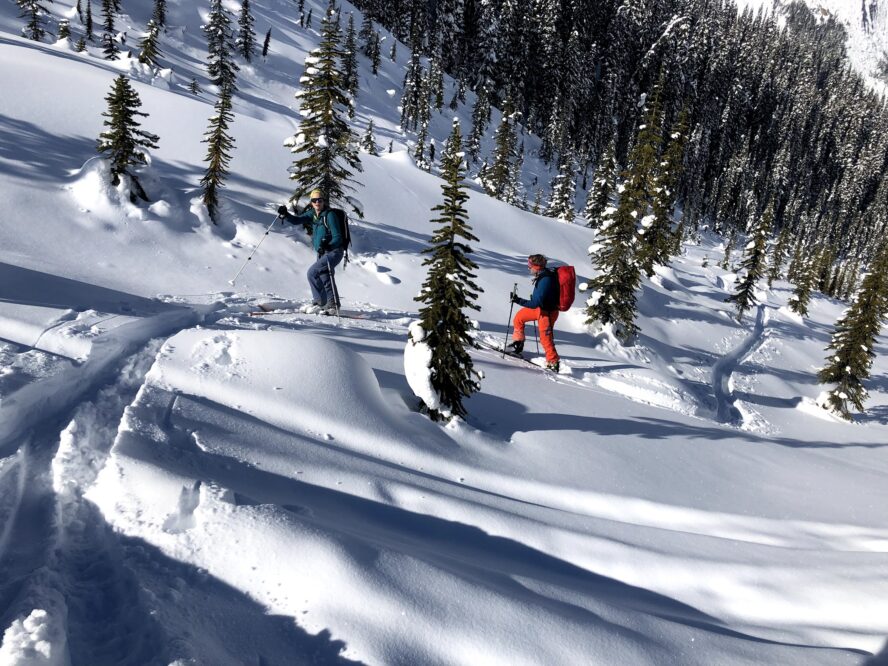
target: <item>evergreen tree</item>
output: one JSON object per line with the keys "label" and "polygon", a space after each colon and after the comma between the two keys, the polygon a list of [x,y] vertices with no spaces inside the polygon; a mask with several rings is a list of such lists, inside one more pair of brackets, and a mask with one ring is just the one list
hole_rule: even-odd
{"label": "evergreen tree", "polygon": [[368,48],[368,57],[371,63],[371,72],[374,76],[378,75],[379,68],[381,64],[381,39],[378,32],[374,32],[370,46]]}
{"label": "evergreen tree", "polygon": [[828,394],[827,407],[844,418],[851,419],[850,406],[861,412],[868,393],[862,384],[869,376],[875,354],[873,350],[875,343],[888,314],[888,243],[881,249],[863,280],[860,290],[845,314],[837,321],[832,339],[827,349],[832,351],[825,367],[818,372],[818,381],[823,384],[836,384]]}
{"label": "evergreen tree", "polygon": [[110,161],[111,184],[117,187],[123,175],[128,176],[138,195],[147,202],[148,198],[130,167],[137,167],[147,163],[147,157],[144,149],[157,148],[158,137],[140,128],[141,123],[137,121],[138,116],[147,117],[147,114],[140,111],[141,101],[138,93],[134,90],[126,76],[120,75],[113,80],[111,90],[105,99],[108,104],[107,111],[102,114],[106,119],[102,125],[108,129],[100,133],[96,150]]}
{"label": "evergreen tree", "polygon": [[508,101],[504,104],[502,118],[499,126],[494,136],[494,143],[493,162],[480,182],[487,194],[504,201],[509,195],[509,186],[511,179],[512,165],[517,156],[517,138],[516,127],[518,120],[518,115]]}
{"label": "evergreen tree", "polygon": [[82,7],[82,1],[80,0],[76,0],[76,4],[75,8],[81,23],[83,23],[84,19],[84,17]]}
{"label": "evergreen tree", "polygon": [[770,268],[768,274],[768,286],[771,287],[775,279],[779,277],[786,258],[786,254],[789,247],[790,235],[788,226],[784,226],[781,230],[776,240],[773,245]]}
{"label": "evergreen tree", "polygon": [[683,111],[671,133],[667,145],[657,169],[653,185],[652,204],[653,221],[645,233],[641,261],[642,269],[649,278],[654,274],[653,267],[657,265],[667,265],[674,245],[672,226],[677,184],[681,175],[687,129],[687,111]]}
{"label": "evergreen tree", "polygon": [[[347,26],[342,59],[342,67],[345,80],[346,91],[351,98],[355,98],[357,94],[359,85],[356,32],[355,32],[353,15],[350,12]],[[349,117],[354,119],[354,110],[353,105],[349,107]]]}
{"label": "evergreen tree", "polygon": [[639,331],[635,322],[636,310],[636,291],[642,279],[636,256],[637,250],[637,239],[636,220],[639,201],[626,186],[620,186],[620,203],[612,214],[603,219],[599,228],[600,245],[594,253],[592,261],[599,274],[588,283],[591,293],[587,301],[586,324],[599,323],[606,325],[614,324],[616,335],[626,343]]}
{"label": "evergreen tree", "polygon": [[374,128],[372,119],[370,119],[367,129],[361,140],[361,149],[365,152],[371,155],[378,156],[379,154],[373,132]]}
{"label": "evergreen tree", "polygon": [[81,36],[76,43],[74,48],[75,52],[86,52],[86,44],[85,37]]}
{"label": "evergreen tree", "polygon": [[589,191],[583,213],[589,227],[598,228],[605,216],[608,209],[612,207],[612,195],[616,188],[616,180],[617,168],[614,157],[614,144],[610,141],[596,168],[591,189]]}
{"label": "evergreen tree", "polygon": [[236,84],[236,74],[239,69],[232,56],[234,49],[234,38],[230,14],[223,4],[222,0],[210,0],[210,10],[208,23],[202,27],[207,39],[208,57],[207,70],[211,83],[221,89],[227,90],[228,94],[233,96],[237,89]]}
{"label": "evergreen tree", "polygon": [[[468,243],[479,240],[471,232],[465,207],[468,196],[463,181],[465,169],[461,151],[461,135],[458,121],[454,120],[453,130],[442,154],[443,202],[431,209],[439,215],[431,221],[439,225],[431,239],[431,246],[423,252],[429,255],[422,264],[429,267],[428,275],[416,300],[424,304],[419,311],[420,322],[425,334],[424,340],[431,350],[430,379],[443,407],[452,415],[462,418],[467,413],[461,401],[480,389],[468,350],[472,347],[472,324],[464,310],[480,310],[474,301],[481,290],[474,282],[476,265],[469,257],[472,251]],[[435,421],[446,417],[441,410],[429,410],[430,415]]]}
{"label": "evergreen tree", "polygon": [[435,55],[430,60],[429,70],[428,91],[432,103],[435,109],[439,111],[443,108],[444,98],[444,79],[439,56]]}
{"label": "evergreen tree", "polygon": [[558,172],[551,185],[551,195],[545,215],[549,217],[554,217],[566,222],[572,222],[575,216],[574,202],[576,189],[576,171],[572,156],[565,153],[560,156]]}
{"label": "evergreen tree", "polygon": [[254,26],[255,21],[252,15],[249,0],[242,0],[240,14],[238,20],[238,31],[235,44],[237,49],[240,54],[247,62],[251,62],[255,49],[256,38]]}
{"label": "evergreen tree", "polygon": [[201,89],[198,82],[196,78],[192,78],[192,79],[189,85],[189,91],[193,94],[198,95],[201,91]]}
{"label": "evergreen tree", "polygon": [[737,232],[736,228],[732,228],[727,241],[725,244],[725,248],[723,258],[720,267],[724,270],[732,270],[731,266],[732,254],[736,244],[737,236]]}
{"label": "evergreen tree", "polygon": [[140,63],[152,66],[157,66],[157,60],[161,53],[158,45],[160,33],[160,26],[155,23],[154,19],[150,19],[147,25],[148,32],[139,44],[140,50],[138,58]]}
{"label": "evergreen tree", "polygon": [[284,142],[297,157],[290,168],[290,178],[296,185],[291,200],[297,201],[305,196],[313,189],[318,188],[325,192],[328,202],[347,202],[358,215],[362,217],[362,210],[345,192],[353,189],[348,183],[353,181],[353,171],[362,171],[355,138],[350,125],[342,118],[351,102],[345,94],[346,85],[343,74],[338,66],[342,55],[334,12],[328,11],[322,20],[320,46],[307,55],[301,90],[296,93],[302,116],[300,133]]}
{"label": "evergreen tree", "polygon": [[234,119],[232,108],[232,92],[227,86],[223,84],[214,107],[214,114],[209,120],[209,126],[202,142],[207,144],[207,151],[205,159],[207,168],[200,182],[202,189],[202,200],[214,225],[218,223],[219,190],[223,187],[228,174],[228,168],[234,141],[228,132],[229,126]]}
{"label": "evergreen tree", "polygon": [[70,25],[68,20],[61,20],[59,24],[59,29],[58,40],[66,40],[70,39]]}
{"label": "evergreen tree", "polygon": [[115,39],[114,6],[113,0],[102,0],[103,25],[104,31],[101,39],[103,54],[106,60],[116,60],[119,58],[120,50]]}
{"label": "evergreen tree", "polygon": [[816,277],[817,277],[813,258],[802,258],[796,274],[794,291],[789,300],[788,305],[791,311],[801,316],[807,316],[808,312],[808,306]]}
{"label": "evergreen tree", "polygon": [[532,207],[531,212],[535,214],[541,214],[543,194],[542,189],[538,188],[536,191],[534,198],[534,202]]}
{"label": "evergreen tree", "polygon": [[754,291],[759,281],[765,274],[767,266],[767,241],[773,225],[773,208],[769,205],[764,214],[751,225],[749,238],[741,265],[746,272],[743,278],[737,286],[737,291],[724,301],[735,304],[737,311],[737,318],[740,322],[745,311],[757,303]]}
{"label": "evergreen tree", "polygon": [[397,41],[393,40],[389,56],[391,61],[393,62],[397,62],[397,52],[396,47]]}
{"label": "evergreen tree", "polygon": [[94,30],[91,6],[91,0],[87,0],[87,4],[85,24],[85,35],[87,40],[92,41],[94,36]]}
{"label": "evergreen tree", "polygon": [[[45,18],[49,11],[39,0],[17,0],[21,13],[19,16],[26,19],[27,23],[23,29],[23,34],[33,41],[41,41],[47,33],[46,29],[44,28]],[[54,0],[47,0],[51,2]]]}
{"label": "evergreen tree", "polygon": [[424,97],[423,71],[419,51],[414,51],[408,65],[403,84],[403,91],[401,101],[401,119],[400,124],[403,132],[409,129],[416,130],[423,107],[428,106],[428,101]]}
{"label": "evergreen tree", "polygon": [[271,37],[271,30],[273,29],[269,28],[265,36],[263,44],[261,53],[263,58],[267,57],[269,49]]}
{"label": "evergreen tree", "polygon": [[166,26],[166,0],[154,0],[154,5],[152,15],[152,19],[158,27],[163,28]]}
{"label": "evergreen tree", "polygon": [[648,214],[656,198],[657,190],[661,186],[658,180],[659,170],[659,154],[662,143],[661,130],[661,115],[660,93],[662,86],[662,80],[655,89],[653,98],[647,107],[643,121],[638,130],[630,161],[630,170],[626,185],[627,190],[635,202],[639,225],[640,242],[638,249],[638,259],[640,267],[649,276],[653,274],[653,264],[662,262],[671,223],[666,214],[667,204],[665,200],[661,205],[659,219],[656,213]]}

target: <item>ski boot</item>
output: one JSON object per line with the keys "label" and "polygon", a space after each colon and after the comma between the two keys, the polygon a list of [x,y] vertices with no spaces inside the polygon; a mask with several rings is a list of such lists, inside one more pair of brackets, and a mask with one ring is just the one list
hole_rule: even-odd
{"label": "ski boot", "polygon": [[505,351],[506,353],[515,356],[522,357],[523,355],[524,340],[514,340],[506,346]]}

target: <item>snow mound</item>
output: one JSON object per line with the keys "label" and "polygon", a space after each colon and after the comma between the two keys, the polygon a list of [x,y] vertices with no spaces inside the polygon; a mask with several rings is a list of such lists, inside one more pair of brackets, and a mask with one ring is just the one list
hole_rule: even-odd
{"label": "snow mound", "polygon": [[43,609],[35,609],[27,617],[15,620],[5,632],[0,650],[0,663],[18,666],[66,666],[69,662],[67,655],[65,632],[61,622]]}
{"label": "snow mound", "polygon": [[384,399],[373,371],[363,358],[343,345],[319,336],[300,332],[278,331],[213,331],[201,329],[188,329],[167,340],[147,378],[149,383],[172,392],[203,398],[232,409],[238,410],[282,429],[299,434],[324,434],[336,439],[361,442],[362,447],[373,449],[377,446],[403,440],[403,426],[399,426]]}

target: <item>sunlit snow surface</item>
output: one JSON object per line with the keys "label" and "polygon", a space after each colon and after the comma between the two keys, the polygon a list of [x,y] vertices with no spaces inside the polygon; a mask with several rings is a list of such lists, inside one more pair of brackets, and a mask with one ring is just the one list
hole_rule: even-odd
{"label": "sunlit snow surface", "polygon": [[[253,4],[260,35],[274,22],[270,56],[241,69],[232,130],[236,143],[219,226],[210,225],[195,188],[204,168],[203,134],[215,98],[187,92],[192,75],[202,80],[204,8],[170,2],[161,73],[139,65],[21,39],[17,6],[0,6],[0,449],[0,665],[337,663],[412,664],[858,664],[884,648],[888,630],[888,386],[885,342],[878,342],[867,412],[850,425],[822,411],[814,378],[842,303],[816,297],[805,320],[785,309],[791,287],[778,280],[739,324],[726,299],[737,276],[721,269],[722,241],[707,234],[644,284],[639,300],[641,334],[635,346],[622,346],[609,330],[586,327],[582,298],[555,325],[562,372],[546,373],[530,327],[524,362],[492,350],[508,339],[509,292],[531,293],[525,256],[538,252],[576,266],[581,283],[594,277],[586,250],[598,242],[592,230],[524,213],[472,191],[468,206],[478,272],[478,349],[471,353],[482,389],[465,402],[470,417],[439,426],[418,412],[416,391],[430,399],[422,354],[409,355],[408,328],[415,322],[433,206],[441,202],[440,179],[415,169],[397,122],[406,46],[394,64],[385,56],[377,79],[363,62],[355,123],[360,134],[372,117],[381,157],[364,156],[356,192],[367,213],[353,224],[352,263],[336,273],[344,309],[342,320],[302,312],[310,297],[304,273],[315,256],[299,227],[268,226],[289,194],[287,138],[299,133],[295,88],[306,52],[317,44],[321,3],[312,3],[315,30],[300,29],[292,1],[270,0]],[[143,103],[143,126],[162,137],[142,181],[153,202],[133,205],[126,187],[112,188],[94,151],[111,80],[120,71],[130,72]],[[128,4],[119,23],[137,41],[153,7],[145,2]],[[433,116],[430,133],[441,146],[455,114],[448,108]],[[524,176],[547,183],[553,174],[528,157]],[[48,7],[80,29],[70,1]],[[468,132],[473,98],[455,112]],[[261,304],[278,311],[251,317]]]}

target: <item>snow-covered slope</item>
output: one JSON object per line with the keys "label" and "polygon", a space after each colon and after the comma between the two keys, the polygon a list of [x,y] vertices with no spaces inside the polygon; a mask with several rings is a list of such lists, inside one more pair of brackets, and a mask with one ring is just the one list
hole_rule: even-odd
{"label": "snow-covered slope", "polygon": [[[297,311],[310,298],[303,273],[313,257],[302,232],[273,230],[232,289],[228,282],[264,235],[274,205],[288,197],[286,138],[299,126],[292,95],[316,31],[299,28],[293,2],[254,2],[258,32],[273,27],[271,56],[243,70],[232,131],[237,141],[220,228],[209,227],[191,204],[203,166],[202,134],[213,105],[209,92],[194,98],[185,87],[201,69],[201,8],[175,3],[162,45],[171,73],[156,73],[20,38],[13,3],[0,6],[0,90],[0,147],[0,664],[291,664],[295,663],[454,664],[860,664],[888,638],[888,389],[884,343],[878,344],[868,413],[855,424],[840,423],[816,407],[815,372],[842,304],[818,297],[804,322],[787,312],[788,285],[779,281],[741,325],[724,301],[734,277],[715,267],[723,247],[707,235],[644,285],[640,300],[642,337],[629,349],[586,327],[580,302],[555,325],[563,372],[555,376],[483,348],[473,352],[483,388],[466,402],[470,418],[439,427],[420,414],[403,373],[407,328],[415,316],[432,207],[440,201],[440,180],[414,167],[397,124],[405,48],[374,79],[363,62],[356,128],[373,119],[383,156],[364,158],[358,193],[367,218],[354,224],[353,262],[336,276],[351,318],[328,318]],[[591,230],[527,214],[473,191],[468,203],[479,270],[478,340],[496,344],[505,337],[509,290],[530,291],[524,258],[535,251],[574,265],[588,279]],[[93,150],[110,81],[119,70],[132,71],[147,114],[144,127],[162,137],[144,181],[154,202],[135,208],[106,184]],[[131,37],[143,28],[151,3],[127,4]],[[450,111],[435,116],[431,132],[441,142],[452,124]],[[260,302],[281,304],[281,313],[250,317]],[[72,16],[71,2],[57,2],[51,11]],[[316,26],[323,4],[310,2]],[[456,111],[467,129],[469,109]]]}

